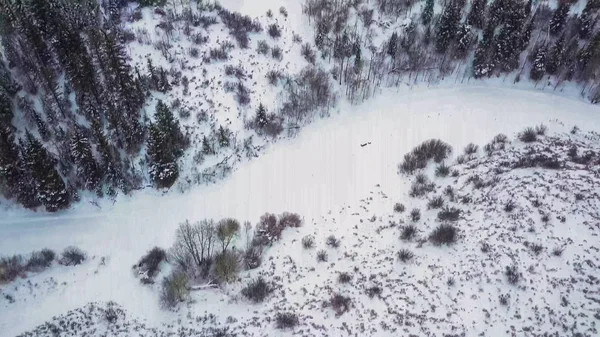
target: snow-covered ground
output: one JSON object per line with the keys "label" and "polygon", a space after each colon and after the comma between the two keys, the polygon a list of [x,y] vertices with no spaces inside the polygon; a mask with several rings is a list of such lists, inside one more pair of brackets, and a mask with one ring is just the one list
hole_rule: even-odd
{"label": "snow-covered ground", "polygon": [[[149,327],[182,321],[162,330],[176,331],[179,326],[196,326],[192,317],[213,313],[222,325],[230,315],[239,323],[227,323],[238,328],[257,315],[260,323],[246,329],[256,335],[277,335],[263,317],[273,317],[276,308],[295,308],[301,317],[301,328],[313,335],[351,335],[391,336],[399,333],[476,335],[487,330],[486,336],[526,335],[522,328],[535,325],[534,331],[551,327],[552,319],[530,322],[527,318],[540,314],[535,305],[559,312],[569,309],[588,314],[585,318],[568,319],[560,324],[597,324],[593,307],[578,288],[552,288],[548,275],[556,271],[559,278],[569,274],[573,263],[599,258],[592,230],[569,221],[567,229],[554,234],[563,240],[576,230],[574,241],[559,260],[552,260],[550,250],[563,241],[546,238],[551,235],[540,228],[546,249],[544,259],[524,258],[522,236],[510,245],[488,232],[492,222],[481,215],[490,211],[473,205],[472,226],[455,246],[416,248],[416,244],[402,244],[395,229],[375,230],[391,222],[407,221],[407,215],[392,214],[394,202],[424,209],[425,201],[409,198],[410,179],[397,173],[397,164],[415,145],[430,138],[439,138],[451,144],[458,153],[470,142],[483,146],[499,132],[512,138],[525,127],[545,123],[552,134],[568,133],[576,124],[583,132],[594,131],[600,123],[600,108],[580,101],[533,91],[465,85],[455,88],[432,88],[389,90],[359,106],[340,105],[340,114],[312,123],[295,138],[271,146],[258,159],[241,164],[231,176],[214,185],[195,187],[183,194],[173,193],[163,196],[154,191],[143,191],[118,199],[115,204],[100,203],[101,209],[84,203],[57,215],[8,212],[0,218],[0,255],[26,253],[46,247],[59,251],[72,244],[80,247],[93,257],[80,267],[54,266],[48,270],[0,287],[0,337],[18,335],[54,317],[93,302],[115,301],[134,317],[145,320]],[[243,280],[260,273],[279,275],[282,288],[264,305],[251,305],[238,296],[243,281],[220,289],[193,292],[193,301],[174,314],[159,309],[157,288],[142,286],[130,268],[151,246],[171,247],[177,225],[184,220],[231,217],[255,223],[263,212],[296,212],[305,217],[302,229],[285,231],[283,240],[265,253],[263,266],[256,271],[240,273]],[[324,239],[331,233],[342,239],[342,248],[329,251],[329,263],[317,265],[314,252],[303,251],[299,240],[306,234],[315,234],[318,249],[325,248]],[[469,264],[487,234],[500,246],[515,251],[486,260],[488,268]],[[354,299],[353,310],[339,318],[315,301],[326,300],[336,288]],[[501,273],[512,257],[521,258],[521,272],[526,273],[522,289],[506,285]],[[382,283],[384,300],[370,299],[360,291],[372,273]],[[415,261],[404,266],[394,258],[396,250],[408,246],[416,255]],[[336,285],[336,272],[351,272],[358,267],[351,285]],[[423,237],[434,225],[435,212],[424,212]],[[508,309],[496,309],[498,295],[512,292]],[[573,292],[568,306],[559,308],[562,292]],[[488,275],[493,281],[485,282],[480,273],[491,272],[491,263],[498,275]],[[451,275],[457,280],[454,288],[444,285]],[[577,220],[596,222],[585,213]],[[598,138],[588,141],[598,150]],[[590,204],[591,212],[598,210],[597,202]],[[10,294],[15,302],[6,301],[3,294]],[[454,180],[446,177],[440,188]],[[551,226],[560,227],[560,222],[554,219]],[[397,320],[403,321],[406,326],[399,329]],[[535,264],[534,274],[525,270]],[[515,220],[498,216],[508,222]]]}

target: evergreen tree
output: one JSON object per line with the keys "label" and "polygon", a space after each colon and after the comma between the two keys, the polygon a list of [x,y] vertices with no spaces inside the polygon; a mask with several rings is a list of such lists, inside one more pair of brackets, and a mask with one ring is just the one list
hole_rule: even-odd
{"label": "evergreen tree", "polygon": [[460,17],[460,9],[455,2],[450,1],[445,8],[437,28],[436,43],[436,51],[439,53],[445,53],[447,49],[451,42],[455,39],[458,28]]}
{"label": "evergreen tree", "polygon": [[473,0],[471,10],[469,13],[467,19],[468,24],[472,26],[480,29],[484,27],[485,22],[485,11],[487,0]]}
{"label": "evergreen tree", "polygon": [[570,4],[567,2],[562,2],[555,11],[550,22],[550,34],[554,36],[558,35],[563,29],[570,9]]}
{"label": "evergreen tree", "polygon": [[86,137],[80,129],[76,127],[71,139],[71,155],[77,166],[77,176],[83,183],[85,188],[89,190],[96,190],[100,187],[101,175],[98,165],[92,153],[92,148],[88,137]]}
{"label": "evergreen tree", "polygon": [[170,187],[175,182],[179,175],[179,169],[175,157],[169,148],[167,136],[156,123],[149,126],[148,143],[148,154],[150,158],[150,166],[149,171],[151,180],[153,181],[158,188]]}
{"label": "evergreen tree", "polygon": [[518,68],[519,64],[519,57],[522,40],[518,28],[509,25],[505,25],[501,29],[496,39],[495,44],[494,62],[499,69],[504,72],[509,72]]}
{"label": "evergreen tree", "polygon": [[490,57],[489,57],[491,46],[491,42],[493,38],[493,34],[494,30],[493,26],[489,25],[484,31],[482,39],[478,44],[474,55],[473,66],[473,74],[475,78],[480,78],[484,76],[491,76],[494,67],[494,63],[490,61]]}
{"label": "evergreen tree", "polygon": [[457,38],[456,36],[457,41],[455,53],[454,57],[457,59],[461,59],[466,57],[471,47],[472,41],[472,37],[469,26],[462,24],[457,32]]}
{"label": "evergreen tree", "polygon": [[538,48],[534,56],[530,73],[530,78],[536,82],[540,80],[544,76],[545,72],[547,57],[547,49],[546,45],[542,45],[538,47]]}
{"label": "evergreen tree", "polygon": [[183,153],[186,142],[185,138],[181,132],[178,121],[174,117],[169,108],[160,100],[157,104],[155,116],[155,122],[150,124],[149,128],[148,143],[148,153],[150,160],[150,168],[149,170],[151,179],[159,188],[170,187],[175,182],[179,175],[179,170],[177,160]]}
{"label": "evergreen tree", "polygon": [[393,58],[395,58],[397,50],[398,42],[398,34],[395,32],[394,31],[388,43],[387,53]]}
{"label": "evergreen tree", "polygon": [[67,208],[70,204],[71,198],[68,192],[64,181],[55,168],[56,160],[51,156],[37,139],[27,131],[25,144],[23,145],[24,159],[36,185],[38,198],[49,212],[53,212]]}
{"label": "evergreen tree", "polygon": [[434,13],[434,0],[426,0],[426,1],[425,5],[421,14],[421,18],[423,25],[427,25],[430,23]]}
{"label": "evergreen tree", "polygon": [[586,8],[578,18],[577,21],[577,26],[579,37],[582,39],[587,39],[590,35],[594,28],[597,21],[598,20],[594,20],[591,10],[587,10],[587,6]]}
{"label": "evergreen tree", "polygon": [[205,155],[209,155],[214,154],[214,151],[211,143],[207,137],[205,136],[203,137],[202,146],[202,151]]}
{"label": "evergreen tree", "polygon": [[531,38],[531,34],[533,29],[533,26],[534,18],[532,18],[523,31],[521,35],[521,50],[525,50],[529,44]]}
{"label": "evergreen tree", "polygon": [[563,62],[563,57],[565,50],[564,46],[565,38],[563,34],[556,42],[554,46],[549,53],[546,60],[546,72],[551,75],[555,75],[561,67]]}
{"label": "evergreen tree", "polygon": [[230,145],[230,131],[221,125],[218,130],[217,135],[217,137],[220,147],[229,147]]}
{"label": "evergreen tree", "polygon": [[266,109],[262,103],[260,103],[258,108],[256,112],[255,121],[256,126],[261,129],[265,127],[268,123]]}

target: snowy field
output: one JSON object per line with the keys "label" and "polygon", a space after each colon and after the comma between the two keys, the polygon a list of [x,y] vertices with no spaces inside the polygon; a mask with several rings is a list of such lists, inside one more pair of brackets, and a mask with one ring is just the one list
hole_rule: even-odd
{"label": "snowy field", "polygon": [[[397,174],[397,166],[405,153],[424,140],[437,137],[452,145],[458,154],[470,142],[483,146],[499,133],[505,133],[512,139],[525,127],[544,123],[552,133],[567,133],[576,125],[584,132],[597,130],[600,123],[600,107],[569,99],[538,92],[475,86],[464,86],[456,88],[418,89],[400,92],[390,90],[359,106],[340,106],[341,112],[304,128],[296,138],[279,142],[253,161],[240,164],[231,176],[214,185],[196,187],[184,194],[172,193],[162,197],[157,191],[144,191],[118,199],[114,205],[100,204],[100,208],[83,204],[56,215],[8,212],[0,216],[0,255],[26,253],[46,247],[59,251],[70,244],[82,248],[91,258],[79,267],[54,266],[43,272],[1,287],[2,294],[11,294],[16,301],[12,304],[0,297],[0,336],[14,336],[29,330],[51,318],[93,302],[115,301],[134,317],[145,319],[148,326],[159,326],[182,318],[185,327],[188,318],[213,313],[223,324],[229,315],[241,321],[252,316],[255,309],[266,313],[239,298],[240,283],[222,289],[193,292],[193,302],[174,314],[159,310],[157,288],[142,286],[130,268],[153,245],[167,248],[172,245],[177,224],[185,220],[231,217],[255,223],[263,213],[297,212],[304,217],[304,225],[296,234],[294,230],[285,231],[283,240],[265,253],[263,266],[256,271],[240,273],[242,279],[268,271],[274,257],[280,265],[282,256],[291,255],[295,262],[307,269],[315,267],[314,252],[303,252],[299,240],[306,234],[315,234],[319,246],[331,232],[344,240],[351,238],[358,223],[351,215],[357,211],[365,221],[374,215],[385,225],[395,202],[414,204],[408,196],[409,178]],[[322,285],[333,269],[327,269],[292,279],[283,279],[284,287],[295,296],[264,306],[289,307],[302,300],[301,287],[307,287],[310,292]],[[321,317],[308,305],[299,310],[316,324],[335,324],[329,336],[348,334],[338,329],[342,321],[367,320],[348,315],[338,319],[331,313]],[[376,266],[369,266],[365,254],[371,254],[379,248],[357,243],[351,248],[360,258],[359,268],[381,272]],[[330,253],[330,262],[337,261],[335,270],[348,269],[355,265],[342,257],[342,251]],[[457,258],[466,258],[457,250],[466,251],[465,243],[459,242],[456,248],[429,248],[437,261],[441,251],[454,251]],[[399,239],[394,235],[377,240],[383,250],[399,246]],[[466,336],[474,336],[483,330],[478,324],[469,325],[472,318],[458,331],[466,331]],[[426,257],[417,260],[423,264],[412,277],[429,277]],[[261,335],[274,333],[271,327],[265,325],[251,329]],[[503,329],[488,331],[487,336],[508,336]],[[376,311],[381,309],[375,301],[360,304]],[[512,323],[520,326],[519,319],[513,317],[514,321],[498,321],[503,328]],[[366,335],[398,335],[384,329]],[[473,313],[464,312],[450,321],[459,322]],[[284,265],[274,273],[290,275]],[[400,301],[398,305],[413,309],[409,302]],[[446,297],[439,302],[455,306]],[[532,304],[522,301],[523,311]],[[470,248],[476,250],[476,243],[469,241]],[[377,328],[380,319],[372,320]],[[459,302],[467,306],[470,300]]]}

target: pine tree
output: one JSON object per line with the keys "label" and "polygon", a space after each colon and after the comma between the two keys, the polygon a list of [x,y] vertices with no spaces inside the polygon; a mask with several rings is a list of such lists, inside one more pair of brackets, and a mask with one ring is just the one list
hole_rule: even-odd
{"label": "pine tree", "polygon": [[550,31],[551,35],[555,36],[559,34],[563,30],[570,8],[570,4],[567,2],[562,2],[555,11],[552,18],[550,22]]}
{"label": "pine tree", "polygon": [[266,109],[262,103],[260,103],[258,108],[256,112],[255,121],[256,126],[260,129],[264,128],[268,123]]}
{"label": "pine tree", "polygon": [[24,151],[24,159],[36,185],[38,198],[45,207],[47,211],[52,212],[67,208],[70,204],[71,198],[68,192],[64,181],[55,168],[56,160],[50,156],[50,155],[38,140],[33,137],[32,133],[27,132],[25,143],[23,147]]}
{"label": "pine tree", "polygon": [[454,57],[457,59],[461,59],[466,57],[471,47],[472,41],[472,37],[469,26],[462,24],[459,29],[457,33],[457,41],[455,53]]}
{"label": "pine tree", "polygon": [[565,38],[563,34],[556,42],[554,46],[547,56],[546,62],[545,67],[546,65],[546,72],[551,75],[555,75],[561,67],[563,63],[563,56],[565,51],[564,46]]}
{"label": "pine tree", "polygon": [[100,187],[101,175],[98,165],[92,153],[92,148],[89,140],[78,127],[76,128],[71,139],[71,154],[77,166],[77,176],[83,183],[85,188],[89,190],[96,190]]}
{"label": "pine tree", "polygon": [[398,42],[398,34],[395,32],[394,31],[388,43],[387,54],[391,56],[393,58],[395,58],[397,50]]}
{"label": "pine tree", "polygon": [[220,147],[229,147],[230,145],[230,131],[221,125],[219,128],[217,133],[217,137]]}
{"label": "pine tree", "polygon": [[525,50],[528,46],[531,38],[531,34],[533,29],[533,26],[534,18],[532,18],[523,31],[521,35],[521,51]]}
{"label": "pine tree", "polygon": [[519,59],[520,49],[522,42],[521,36],[519,30],[509,25],[505,25],[501,29],[495,41],[495,47],[494,62],[499,69],[504,72],[509,72],[518,68],[519,64]]}
{"label": "pine tree", "polygon": [[484,23],[485,18],[484,13],[485,15],[485,11],[487,0],[473,0],[471,10],[469,13],[467,19],[468,24],[472,26],[480,29],[484,27],[485,21]]}
{"label": "pine tree", "polygon": [[451,42],[455,39],[458,28],[460,17],[460,10],[455,2],[450,1],[444,10],[437,28],[436,43],[436,51],[439,53],[445,53],[449,46]]}
{"label": "pine tree", "polygon": [[421,14],[421,18],[423,25],[427,25],[430,23],[434,13],[434,0],[426,0],[425,6]]}
{"label": "pine tree", "polygon": [[539,46],[533,58],[532,67],[530,71],[530,78],[536,82],[540,80],[544,76],[545,72],[547,57],[547,47],[544,45]]}
{"label": "pine tree", "polygon": [[214,151],[210,141],[209,140],[206,136],[203,137],[202,146],[202,151],[205,155],[209,155],[214,154]]}
{"label": "pine tree", "polygon": [[493,62],[490,61],[490,56],[491,42],[493,38],[494,28],[493,26],[489,25],[484,31],[482,39],[478,44],[474,55],[473,66],[473,76],[476,78],[480,78],[484,76],[491,76],[494,66]]}
{"label": "pine tree", "polygon": [[587,6],[586,8],[582,13],[577,19],[577,26],[579,37],[582,39],[588,39],[595,26],[597,21],[593,19],[593,14],[592,16],[591,10],[587,10]]}
{"label": "pine tree", "polygon": [[177,160],[181,156],[186,145],[186,140],[181,132],[178,121],[174,117],[170,109],[160,100],[157,104],[155,116],[155,122],[150,124],[148,139],[148,154],[150,158],[150,175],[152,180],[158,188],[169,187],[177,180],[179,174],[179,170]]}
{"label": "pine tree", "polygon": [[148,138],[148,154],[150,158],[150,166],[149,171],[151,180],[155,183],[156,187],[161,188],[170,188],[179,176],[179,169],[175,157],[171,151],[170,152],[167,136],[160,128],[157,124],[150,124]]}

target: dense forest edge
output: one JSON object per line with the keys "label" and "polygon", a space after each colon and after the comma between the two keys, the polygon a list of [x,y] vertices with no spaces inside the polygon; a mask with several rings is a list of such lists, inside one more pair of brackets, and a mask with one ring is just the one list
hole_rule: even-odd
{"label": "dense forest edge", "polygon": [[[2,40],[0,67],[0,194],[28,209],[43,209],[53,212],[68,208],[84,193],[112,197],[151,185],[160,189],[172,187],[181,177],[181,160],[185,152],[193,150],[193,138],[174,112],[182,102],[159,99],[176,88],[183,88],[183,95],[190,95],[190,79],[180,73],[185,64],[168,53],[174,39],[185,37],[196,45],[185,57],[198,58],[205,64],[228,63],[233,49],[255,52],[250,45],[253,36],[265,32],[274,42],[287,33],[279,20],[264,27],[257,20],[228,10],[213,2],[176,2],[143,0],[136,3],[120,0],[0,0],[0,33]],[[305,67],[295,75],[273,69],[263,74],[282,95],[276,109],[269,110],[250,96],[251,88],[244,84],[247,70],[230,62],[224,67],[225,74],[238,79],[224,84],[223,91],[234,93],[236,103],[243,109],[254,107],[243,121],[243,127],[251,136],[243,139],[225,125],[211,124],[211,132],[202,135],[195,157],[203,159],[227,151],[226,158],[255,157],[253,138],[269,139],[297,129],[306,121],[326,114],[340,95],[357,104],[373,96],[379,89],[404,83],[437,83],[447,78],[460,82],[493,77],[503,78],[507,84],[529,80],[536,86],[550,86],[556,89],[568,83],[578,86],[584,99],[594,104],[600,102],[600,34],[598,24],[600,1],[559,2],[507,0],[443,1],[379,1],[307,0],[302,7],[315,34],[313,40],[293,34],[293,42],[299,45]],[[170,69],[156,63],[148,56],[145,66],[132,65],[127,44],[143,38],[144,31],[129,31],[123,23],[141,20],[144,7],[162,18],[156,28],[164,38],[151,45],[173,64]],[[221,41],[218,47],[209,48],[210,26],[222,24],[229,30],[231,41]],[[278,47],[270,48],[265,41],[259,39],[256,52],[279,60],[286,57]],[[226,174],[232,167],[219,162],[211,172],[198,174],[212,177]],[[277,13],[267,12],[266,17],[288,17],[287,9],[281,7]],[[156,104],[149,105],[149,98],[159,98]]]}

